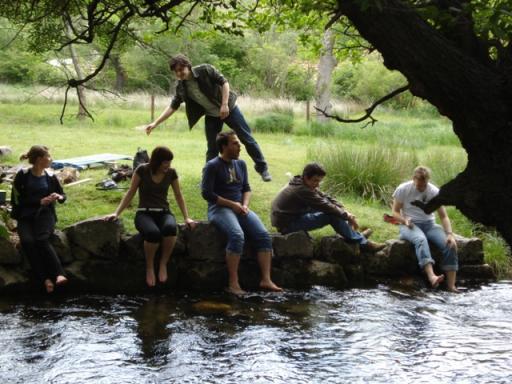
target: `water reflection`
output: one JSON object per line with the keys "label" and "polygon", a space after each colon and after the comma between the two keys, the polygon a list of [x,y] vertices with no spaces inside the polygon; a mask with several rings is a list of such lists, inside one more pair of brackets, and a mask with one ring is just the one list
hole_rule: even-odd
{"label": "water reflection", "polygon": [[0,300],[0,376],[5,383],[240,383],[392,383],[511,382],[512,376],[509,372],[512,361],[512,298],[510,281],[469,290],[460,295],[429,291],[410,291],[395,287],[382,286],[375,289],[338,291],[317,286],[306,292],[288,292],[283,295],[270,294],[254,295],[240,301],[221,294],[204,296],[162,295],[131,297],[88,296],[54,299]]}

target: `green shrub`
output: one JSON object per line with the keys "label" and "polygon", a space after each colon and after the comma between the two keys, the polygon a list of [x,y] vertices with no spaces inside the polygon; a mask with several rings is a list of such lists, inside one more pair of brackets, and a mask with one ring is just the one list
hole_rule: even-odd
{"label": "green shrub", "polygon": [[336,129],[339,128],[339,123],[333,121],[321,122],[315,121],[310,122],[310,132],[311,136],[320,137],[325,137],[334,136],[336,133]]}
{"label": "green shrub", "polygon": [[417,163],[416,153],[394,150],[379,146],[367,146],[359,148],[350,147],[346,145],[333,145],[313,148],[309,153],[310,158],[323,164],[327,172],[326,183],[326,188],[334,194],[342,194],[351,193],[366,198],[376,199],[386,203],[390,203],[393,190],[402,182],[410,178],[412,171]]}
{"label": "green shrub", "polygon": [[270,113],[256,119],[253,125],[255,131],[262,132],[275,133],[279,132],[284,133],[291,133],[293,129],[293,124],[294,120],[293,117],[287,114],[275,113]]}

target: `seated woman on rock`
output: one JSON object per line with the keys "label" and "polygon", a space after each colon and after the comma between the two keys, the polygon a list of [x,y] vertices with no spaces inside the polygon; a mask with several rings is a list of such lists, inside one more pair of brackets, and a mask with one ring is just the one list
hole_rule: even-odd
{"label": "seated woman on rock", "polygon": [[20,170],[16,175],[13,184],[11,197],[12,209],[11,216],[17,220],[17,230],[22,248],[28,259],[31,266],[37,277],[44,285],[48,293],[54,292],[55,285],[61,285],[67,282],[64,272],[59,259],[49,240],[54,231],[57,218],[55,210],[55,201],[62,203],[67,199],[56,176],[49,174],[46,170],[50,165],[52,161],[48,148],[40,145],[33,145],[28,152],[20,157],[21,161],[27,159],[32,167]]}
{"label": "seated woman on rock", "polygon": [[167,197],[170,185],[172,187],[176,201],[183,215],[186,225],[191,228],[195,228],[196,222],[189,217],[185,201],[182,195],[176,171],[170,167],[173,155],[170,149],[164,146],[158,146],[152,152],[149,163],[140,165],[133,174],[130,188],[125,195],[114,213],[106,217],[107,220],[117,220],[122,212],[130,203],[138,189],[139,192],[139,202],[135,219],[135,226],[144,239],[144,251],[146,259],[146,284],[151,287],[156,286],[156,278],[154,268],[154,258],[157,250],[161,244],[161,255],[159,264],[158,281],[164,284],[167,280],[167,265],[176,242],[177,229],[176,220],[169,207]]}

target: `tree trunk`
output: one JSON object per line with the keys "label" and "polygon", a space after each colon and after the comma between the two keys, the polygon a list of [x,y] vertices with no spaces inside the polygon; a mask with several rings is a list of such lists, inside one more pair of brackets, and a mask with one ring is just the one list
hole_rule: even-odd
{"label": "tree trunk", "polygon": [[[78,109],[77,118],[82,119],[86,117],[87,115],[85,108],[87,108],[87,104],[86,99],[85,90],[83,86],[77,86],[76,88],[78,100]],[[80,66],[79,59],[77,53],[73,44],[69,44],[69,49],[72,61],[78,80],[85,78]],[[72,31],[68,23],[64,20],[67,36],[71,39],[72,37]]]}
{"label": "tree trunk", "polygon": [[[335,40],[335,36],[332,29],[328,28],[324,33],[323,38],[323,46],[318,66],[318,73],[315,96],[316,107],[330,114],[332,108],[330,88],[332,73],[337,64],[337,62],[333,54],[333,49]],[[327,117],[320,113],[317,113],[317,121],[326,121]]]}
{"label": "tree trunk", "polygon": [[115,90],[120,93],[123,91],[125,83],[127,78],[127,74],[121,62],[119,54],[111,54],[110,57],[111,62],[116,74]]}
{"label": "tree trunk", "polygon": [[434,210],[441,205],[454,205],[472,220],[495,227],[512,247],[512,180],[509,176],[512,168],[512,76],[481,60],[481,52],[471,52],[446,37],[422,20],[416,12],[399,0],[388,0],[382,8],[370,7],[362,9],[356,0],[339,0],[338,5],[359,31],[383,56],[387,68],[399,70],[409,81],[412,93],[429,101],[444,115],[452,120],[454,130],[468,154],[467,168],[454,179],[441,187],[439,196],[429,204],[429,209]]}

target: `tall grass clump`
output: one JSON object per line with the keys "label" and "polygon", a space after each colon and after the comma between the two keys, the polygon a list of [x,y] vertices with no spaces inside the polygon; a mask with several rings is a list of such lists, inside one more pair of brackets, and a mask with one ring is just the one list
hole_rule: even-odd
{"label": "tall grass clump", "polygon": [[276,113],[269,113],[261,117],[256,118],[253,125],[255,131],[259,132],[274,133],[291,133],[293,129],[294,118],[288,114]]}
{"label": "tall grass clump", "polygon": [[339,123],[333,121],[321,122],[315,121],[310,122],[310,135],[317,137],[328,137],[336,135],[336,131],[339,127]]}
{"label": "tall grass clump", "polygon": [[432,182],[437,185],[440,186],[451,180],[464,170],[467,164],[467,154],[462,148],[452,147],[440,147],[436,148],[434,147],[418,155],[420,160],[421,164],[428,166],[432,171]]}
{"label": "tall grass clump", "polygon": [[326,186],[329,191],[336,194],[343,194],[348,193],[381,201],[388,204],[391,200],[391,195],[394,189],[402,182],[410,178],[417,161],[416,153],[397,151],[378,146],[368,146],[357,148],[339,144],[335,145],[312,148],[308,154],[310,158],[323,164],[327,172]]}

